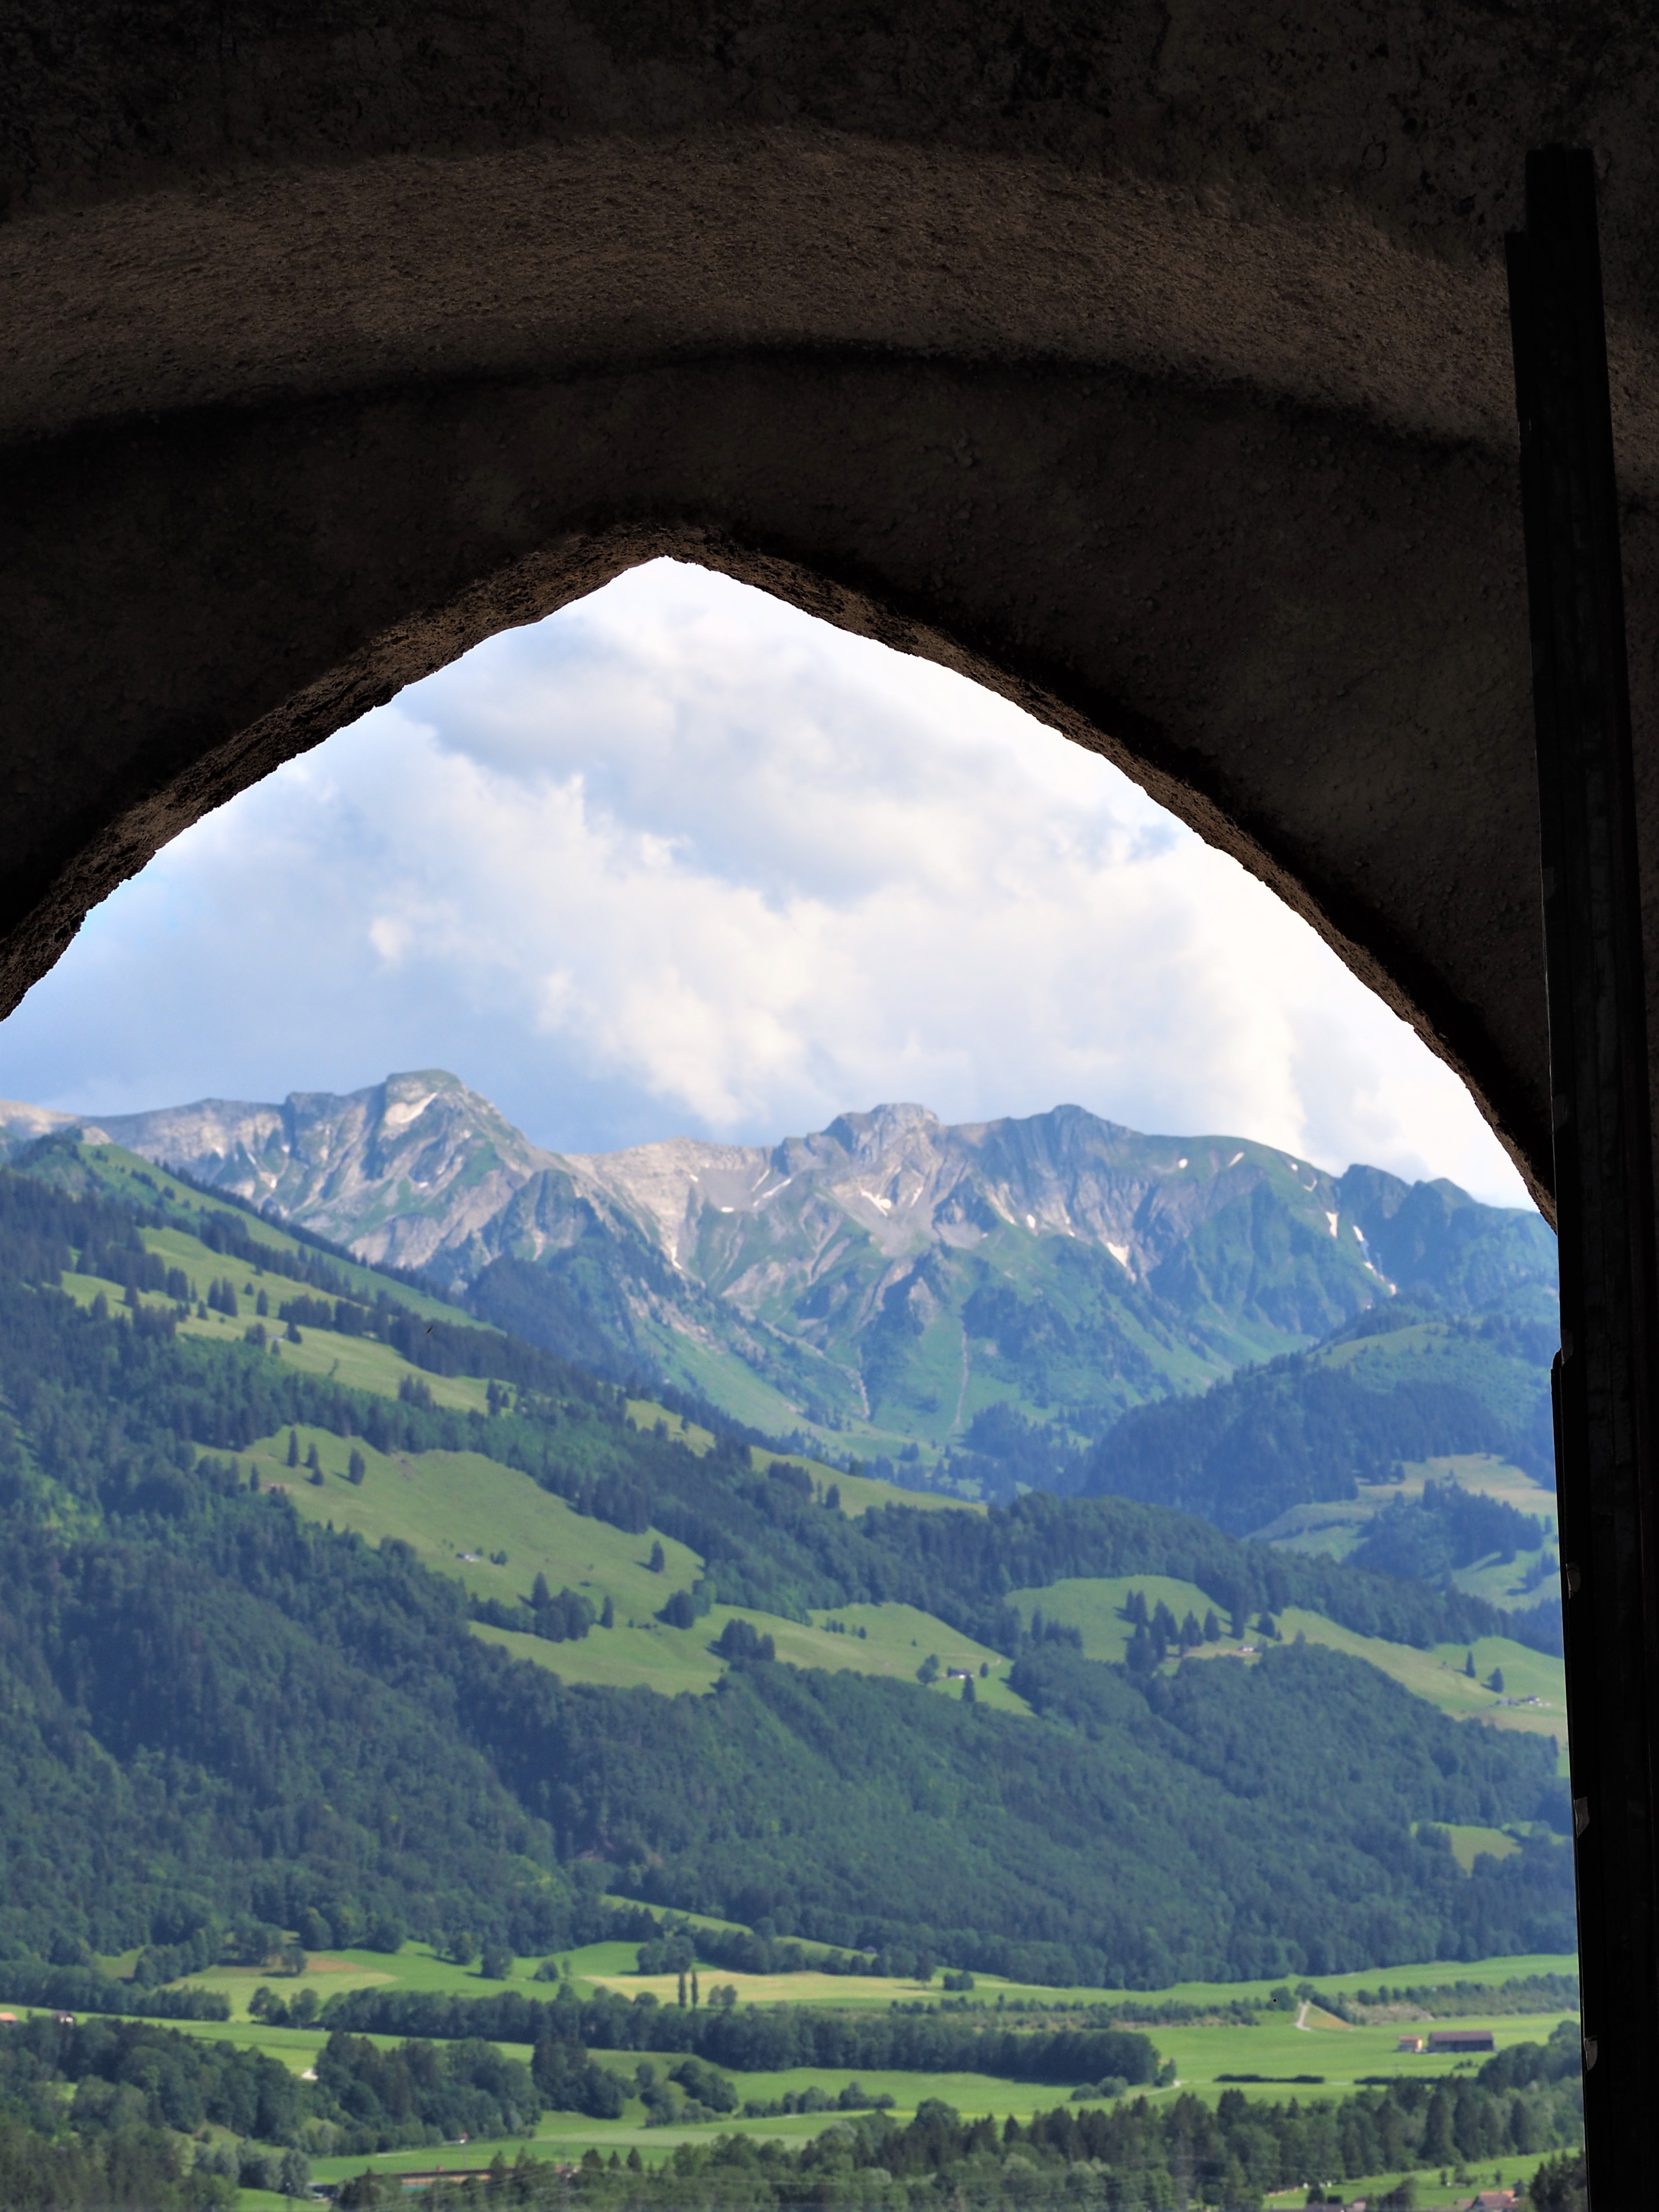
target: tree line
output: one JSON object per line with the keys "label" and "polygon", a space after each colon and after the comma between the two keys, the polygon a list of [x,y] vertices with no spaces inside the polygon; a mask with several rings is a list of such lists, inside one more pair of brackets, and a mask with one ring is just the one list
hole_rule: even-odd
{"label": "tree line", "polygon": [[1161,2063],[1154,2044],[1142,2033],[1095,2027],[1047,2031],[1003,2027],[991,2019],[900,2012],[855,2014],[782,2004],[732,2008],[659,2004],[646,1992],[630,2000],[612,1992],[540,2000],[511,1991],[477,1999],[399,1989],[367,1989],[332,1996],[323,2008],[321,2024],[356,2033],[531,2043],[551,2040],[568,2047],[688,2054],[735,2072],[770,2072],[803,2067],[861,2071],[979,2072],[1012,2080],[1066,2084],[1115,2076],[1132,2084],[1153,2082]]}
{"label": "tree line", "polygon": [[[1395,2079],[1338,2099],[1255,2100],[1227,2088],[1212,2108],[1190,2093],[1156,2107],[1143,2097],[1040,2111],[1028,2122],[968,2118],[931,2099],[902,2126],[881,2113],[852,2116],[801,2148],[738,2136],[680,2146],[659,2168],[590,2149],[568,2182],[524,2155],[515,2166],[503,2159],[470,2188],[434,2191],[435,2212],[473,2206],[552,2207],[556,2187],[608,2212],[779,2212],[798,2207],[915,2208],[941,2203],[992,2212],[1010,2203],[1095,2212],[1147,2212],[1195,2201],[1226,2212],[1260,2212],[1268,2192],[1306,2187],[1309,2203],[1341,2203],[1345,2181],[1389,2172],[1401,2178],[1379,2205],[1400,2212],[1415,2203],[1415,2174],[1547,2148],[1569,2153],[1544,2168],[1532,2202],[1555,2212],[1575,2206],[1572,2148],[1583,2141],[1577,2029],[1565,2023],[1546,2045],[1520,2045],[1469,2080]],[[355,2211],[392,2203],[386,2179],[368,2173],[345,2185],[338,2202]]]}

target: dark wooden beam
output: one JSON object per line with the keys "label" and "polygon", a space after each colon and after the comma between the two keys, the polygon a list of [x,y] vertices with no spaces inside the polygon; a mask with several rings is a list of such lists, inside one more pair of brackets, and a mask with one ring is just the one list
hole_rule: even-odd
{"label": "dark wooden beam", "polygon": [[1552,147],[1527,158],[1525,230],[1508,241],[1534,683],[1562,1308],[1562,1343],[1555,1373],[1558,1466],[1581,1962],[1589,2173],[1596,2212],[1619,2212],[1650,2202],[1659,2185],[1659,1835],[1654,1761],[1659,1707],[1659,1504],[1655,1485],[1656,1257],[1644,967],[1621,567],[1592,158],[1587,151]]}

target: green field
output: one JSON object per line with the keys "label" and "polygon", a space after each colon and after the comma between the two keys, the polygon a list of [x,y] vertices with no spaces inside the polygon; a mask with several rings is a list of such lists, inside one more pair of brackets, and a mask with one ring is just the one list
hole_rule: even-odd
{"label": "green field", "polygon": [[[1565,1753],[1566,1734],[1564,1662],[1505,1638],[1481,1638],[1472,1647],[1441,1645],[1425,1651],[1358,1635],[1313,1613],[1290,1607],[1279,1622],[1286,1638],[1297,1634],[1364,1659],[1454,1718],[1476,1718],[1490,1725],[1553,1736]],[[1493,1668],[1501,1669],[1505,1685],[1503,1698],[1484,1686]],[[1473,1680],[1463,1671],[1471,1649],[1477,1672]],[[1508,1704],[1506,1698],[1536,1699],[1536,1704]]]}
{"label": "green field", "polygon": [[1449,1838],[1455,1858],[1466,1872],[1472,1871],[1475,1857],[1485,1854],[1500,1859],[1512,1855],[1522,1848],[1516,1838],[1504,1830],[1468,1825],[1446,1826],[1444,1832]]}
{"label": "green field", "polygon": [[[1501,1607],[1528,1601],[1527,1574],[1556,1543],[1556,1498],[1553,1484],[1541,1484],[1522,1469],[1487,1454],[1465,1454],[1405,1463],[1401,1483],[1359,1485],[1355,1498],[1295,1505],[1255,1534],[1255,1539],[1288,1548],[1346,1559],[1361,1540],[1372,1517],[1395,1499],[1420,1497],[1428,1480],[1453,1480],[1465,1490],[1495,1498],[1545,1523],[1547,1541],[1540,1552],[1522,1552],[1506,1562],[1496,1557],[1455,1571],[1451,1577],[1459,1589]],[[1339,1354],[1358,1350],[1358,1346],[1335,1346],[1327,1356],[1326,1364],[1343,1364]]]}
{"label": "green field", "polygon": [[[303,1468],[288,1468],[289,1431],[257,1442],[244,1456],[258,1468],[263,1481],[285,1487],[297,1512],[376,1542],[391,1536],[409,1543],[424,1565],[462,1581],[474,1595],[509,1601],[528,1598],[537,1573],[544,1574],[551,1588],[580,1588],[598,1609],[609,1595],[619,1622],[647,1621],[674,1589],[690,1588],[702,1565],[690,1549],[653,1529],[635,1536],[576,1510],[523,1473],[477,1453],[381,1454],[323,1430],[301,1427],[298,1432],[301,1460],[314,1442],[326,1477],[322,1486],[309,1483]],[[344,1479],[351,1450],[361,1451],[367,1470],[360,1486]],[[648,1565],[653,1541],[660,1542],[666,1564],[659,1574]],[[505,1552],[507,1565],[492,1565],[490,1553]]]}
{"label": "green field", "polygon": [[[970,1669],[985,1703],[1024,1713],[1028,1708],[1006,1687],[1007,1658],[912,1607],[899,1606],[842,1607],[806,1625],[738,1608],[716,1607],[689,1631],[669,1627],[652,1618],[673,1590],[690,1588],[702,1570],[696,1554],[654,1530],[634,1536],[575,1510],[521,1473],[474,1453],[380,1454],[319,1429],[297,1431],[301,1459],[314,1443],[326,1478],[319,1486],[288,1464],[289,1431],[258,1441],[245,1455],[266,1486],[286,1491],[297,1511],[376,1542],[390,1535],[410,1543],[425,1565],[460,1579],[474,1595],[506,1600],[526,1599],[538,1572],[554,1588],[577,1588],[599,1610],[608,1595],[615,1608],[616,1626],[563,1644],[477,1623],[478,1635],[572,1681],[702,1693],[725,1670],[709,1648],[732,1617],[745,1618],[775,1638],[780,1659],[795,1665],[912,1679],[927,1656],[937,1656],[944,1671],[935,1693],[961,1695],[961,1684],[945,1679],[951,1668]],[[345,1480],[349,1455],[355,1448],[367,1462],[361,1486]],[[666,1563],[661,1574],[648,1566],[653,1541],[660,1541]],[[503,1552],[507,1565],[492,1565],[490,1553]],[[842,1621],[846,1634],[825,1625]]]}
{"label": "green field", "polygon": [[[935,1656],[945,1671],[930,1687],[933,1695],[961,1697],[963,1685],[948,1675],[951,1667],[971,1671],[978,1701],[998,1709],[1029,1715],[1028,1706],[1007,1686],[1008,1660],[913,1607],[893,1605],[843,1607],[818,1620],[844,1621],[855,1632],[838,1635],[822,1625],[805,1625],[744,1608],[715,1606],[689,1631],[644,1620],[611,1630],[595,1629],[580,1641],[555,1644],[528,1634],[475,1623],[474,1633],[572,1682],[655,1688],[667,1694],[706,1692],[726,1669],[711,1648],[729,1620],[742,1618],[774,1639],[779,1661],[806,1668],[855,1672],[913,1680],[925,1658]],[[859,1625],[867,1628],[863,1640],[855,1634]],[[981,1664],[993,1671],[981,1678]]]}
{"label": "green field", "polygon": [[[276,2028],[247,2020],[247,2001],[262,1984],[289,2000],[307,1986],[320,1998],[362,1987],[392,1986],[480,1998],[514,1988],[529,1996],[551,1997],[552,1987],[534,1979],[540,1955],[516,1957],[506,1978],[486,1980],[477,1969],[440,1958],[427,1944],[410,1942],[393,1955],[353,1948],[310,1957],[303,1975],[276,1978],[257,1968],[219,1966],[190,1976],[179,1985],[221,1990],[232,2002],[230,2023],[185,2023],[187,2032],[232,2036],[282,2054],[315,2051],[317,2031]],[[1023,1984],[979,1972],[967,2008],[992,2014],[1016,2001],[1047,2008],[1094,2005],[1225,2007],[1236,2002],[1266,2004],[1282,1982],[1267,1978],[1236,1983],[1182,1983],[1154,1992]],[[939,1973],[927,1984],[911,1979],[810,1972],[750,1976],[726,1970],[700,1955],[699,1971],[706,1983],[731,1982],[744,2002],[809,2004],[820,2008],[866,2010],[943,1994]],[[1318,1988],[1334,1997],[1352,1998],[1363,1988],[1462,1985],[1492,1987],[1537,1976],[1576,1974],[1573,1954],[1501,1957],[1478,1961],[1419,1961],[1318,1977]],[[611,1988],[629,1996],[646,1990],[667,2002],[676,1995],[676,1976],[638,1974],[635,1942],[617,1940],[557,1954],[567,1976],[579,1990]],[[1156,2041],[1181,2034],[1263,2037],[1295,2033],[1287,2021],[1270,2013],[1256,2028],[1152,2029]],[[686,1913],[690,1927],[729,1928],[736,1924]],[[1454,1837],[1503,1838],[1499,1831],[1453,1830]],[[1341,2035],[1369,2036],[1382,2030],[1340,2028]],[[112,1972],[130,1961],[104,1961]],[[4,2001],[3,1969],[0,1969],[0,2004]]]}
{"label": "green field", "polygon": [[[1355,1499],[1324,1501],[1291,1507],[1269,1525],[1254,1533],[1256,1540],[1306,1549],[1331,1551],[1339,1556],[1348,1547],[1338,1541],[1315,1543],[1310,1540],[1317,1530],[1352,1530],[1395,1498],[1419,1497],[1429,1480],[1453,1480],[1468,1491],[1495,1498],[1524,1513],[1554,1522],[1556,1499],[1553,1484],[1541,1484],[1523,1470],[1488,1454],[1462,1454],[1402,1463],[1402,1480],[1397,1483],[1359,1484]],[[1325,1364],[1341,1365],[1338,1354],[1358,1347],[1337,1346],[1327,1354]]]}
{"label": "green field", "polygon": [[[1443,1645],[1425,1650],[1357,1633],[1311,1612],[1291,1607],[1278,1619],[1282,1637],[1288,1641],[1299,1635],[1370,1663],[1450,1717],[1556,1738],[1565,1770],[1566,1723],[1564,1662],[1507,1638],[1481,1638],[1472,1647]],[[1133,1630],[1122,1612],[1131,1590],[1142,1592],[1151,1610],[1162,1600],[1180,1621],[1190,1610],[1201,1620],[1214,1604],[1196,1585],[1160,1576],[1066,1580],[1045,1588],[1020,1589],[1009,1594],[1028,1626],[1033,1612],[1080,1632],[1087,1657],[1121,1663]],[[1188,1654],[1189,1658],[1237,1657],[1243,1645],[1225,1636]],[[1505,1686],[1501,1696],[1485,1686],[1494,1668],[1501,1671]],[[1252,1632],[1243,1643],[1259,1652],[1262,1639]],[[1464,1670],[1471,1650],[1477,1672],[1472,1680]]]}
{"label": "green field", "polygon": [[[285,1340],[275,1313],[284,1297],[314,1294],[279,1277],[261,1276],[225,1261],[179,1232],[144,1231],[145,1243],[170,1265],[182,1266],[204,1294],[212,1281],[229,1278],[238,1295],[239,1315],[234,1319],[216,1311],[188,1316],[178,1322],[179,1334],[227,1344],[240,1341],[256,1319],[255,1303],[259,1288],[264,1288],[271,1310],[264,1323],[270,1337],[267,1355],[283,1358],[301,1372],[337,1379],[343,1385],[395,1400],[401,1382],[416,1371],[392,1348],[372,1339],[311,1328],[301,1331],[299,1344]],[[489,1382],[476,1377],[421,1374],[436,1404],[462,1411],[485,1411]],[[125,1296],[119,1286],[106,1279],[65,1271],[61,1279],[64,1291],[88,1307],[100,1295],[112,1309]],[[139,1294],[146,1308],[171,1311],[173,1303],[159,1291]]]}
{"label": "green field", "polygon": [[[1266,1978],[1235,1983],[1183,1983],[1155,1991],[1021,1984],[989,1973],[976,1973],[969,2010],[993,2012],[1014,2001],[1044,2007],[1144,2004],[1150,2012],[1166,2005],[1224,2008],[1236,2002],[1266,2004],[1283,1981]],[[931,1984],[810,1972],[770,1975],[741,1975],[703,1960],[699,1970],[706,1980],[733,1983],[744,2002],[796,2002],[831,2008],[860,2009],[916,2000],[927,1988],[941,1994],[939,1977]],[[1318,1977],[1321,1991],[1344,2000],[1382,1983],[1393,1987],[1465,1985],[1492,1987],[1543,1975],[1577,1975],[1577,1958],[1572,1953],[1496,1958],[1485,1960],[1414,1962]],[[562,1955],[570,1974],[580,1983],[611,1988],[629,1996],[644,1989],[668,2000],[675,1994],[675,1976],[640,1976],[635,1968],[635,1944],[592,1945]],[[1465,1829],[1452,1833],[1476,1837],[1502,1832]],[[1259,2033],[1227,2027],[1203,2033]],[[1157,2040],[1176,2030],[1151,2030]]]}

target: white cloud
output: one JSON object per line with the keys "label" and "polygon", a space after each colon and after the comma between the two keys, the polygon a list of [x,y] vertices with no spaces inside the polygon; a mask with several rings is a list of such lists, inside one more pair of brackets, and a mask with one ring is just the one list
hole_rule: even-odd
{"label": "white cloud", "polygon": [[204,1095],[276,1097],[291,1088],[354,1088],[396,1066],[450,1065],[546,1144],[591,1150],[686,1129],[754,1139],[819,1126],[843,1107],[914,1097],[955,1121],[1036,1111],[1066,1099],[1141,1128],[1250,1134],[1339,1168],[1357,1158],[1521,1202],[1519,1181],[1458,1083],[1262,886],[1182,829],[1109,766],[958,677],[827,629],[723,577],[658,562],[541,624],[498,637],[197,826],[96,913],[64,961],[0,1031],[0,1092],[95,1113]]}

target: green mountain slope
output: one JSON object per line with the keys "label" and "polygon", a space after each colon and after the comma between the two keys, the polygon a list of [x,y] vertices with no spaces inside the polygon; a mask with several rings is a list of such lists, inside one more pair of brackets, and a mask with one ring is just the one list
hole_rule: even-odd
{"label": "green mountain slope", "polygon": [[[561,1941],[574,1923],[573,1866],[625,1893],[849,1944],[928,1942],[961,1962],[1059,1979],[1140,1982],[1555,1948],[1571,1938],[1565,1818],[1549,1746],[1453,1723],[1358,1660],[1310,1650],[1136,1678],[1033,1629],[1006,1595],[1079,1574],[1167,1573],[1245,1607],[1304,1605],[1358,1632],[1425,1645],[1504,1619],[1468,1601],[1235,1541],[1200,1522],[1123,1501],[1024,1500],[1009,1511],[838,1510],[821,1479],[719,1436],[700,1452],[663,1423],[635,1426],[619,1393],[530,1346],[402,1304],[395,1283],[333,1286],[337,1259],[144,1185],[143,1212],[95,1190],[122,1163],[61,1144],[38,1156],[39,1176],[0,1175],[0,1484],[9,1692],[0,1843],[13,1874],[0,1907],[0,1941],[15,1954],[210,1944],[243,1919],[291,1929],[313,1906],[333,1925],[401,1910],[416,1934],[503,1933],[520,1948]],[[712,1694],[687,1698],[563,1680],[479,1637],[476,1615],[498,1604],[552,1654],[613,1633],[516,1582],[491,1599],[478,1561],[434,1574],[401,1541],[368,1545],[293,1501],[352,1494],[351,1451],[386,1486],[403,1460],[473,1456],[611,1539],[661,1542],[694,1581],[666,1592],[665,1631],[692,1637],[723,1607],[832,1637],[836,1608],[913,1607],[1002,1656],[1023,1711],[945,1696],[896,1675],[791,1666],[736,1645]],[[1463,1871],[1438,1826],[1509,1828],[1518,1850]],[[1334,1712],[1349,1765],[1387,1777],[1387,1812],[1362,1791],[1330,1798]],[[297,1444],[288,1492],[249,1486],[251,1456],[288,1432]],[[324,1336],[370,1353],[371,1388],[315,1363]],[[1241,1729],[1279,1747],[1276,1782],[1219,1748]],[[205,1287],[152,1247],[182,1236],[223,1271]],[[328,1446],[306,1470],[299,1438]]]}
{"label": "green mountain slope", "polygon": [[[1085,1493],[1153,1499],[1200,1515],[1228,1530],[1318,1543],[1380,1571],[1433,1581],[1458,1577],[1491,1591],[1490,1565],[1508,1565],[1527,1554],[1532,1572],[1498,1579],[1497,1587],[1522,1599],[1545,1584],[1537,1603],[1553,1608],[1553,1457],[1546,1354],[1550,1328],[1502,1314],[1474,1320],[1431,1318],[1400,1304],[1369,1315],[1316,1348],[1238,1375],[1200,1396],[1133,1409],[1094,1447],[1082,1465],[1079,1486]],[[1475,1465],[1468,1488],[1457,1479],[1457,1459],[1480,1455],[1511,1471],[1498,1497]],[[1322,1502],[1344,1510],[1326,1521],[1312,1510]]]}
{"label": "green mountain slope", "polygon": [[[1144,1136],[1067,1106],[1028,1119],[948,1128],[920,1106],[884,1106],[766,1149],[673,1140],[612,1155],[562,1158],[538,1150],[451,1075],[427,1070],[343,1097],[295,1093],[278,1108],[214,1101],[111,1121],[107,1135],[350,1247],[363,1258],[422,1267],[483,1318],[600,1372],[671,1383],[753,1427],[962,1494],[1008,1498],[1024,1484],[1074,1485],[1084,1449],[1133,1407],[1202,1390],[1241,1366],[1304,1348],[1401,1294],[1438,1316],[1551,1324],[1553,1243],[1536,1216],[1481,1206],[1446,1182],[1408,1186],[1367,1167],[1334,1178],[1270,1147],[1231,1138]],[[0,1109],[0,1146],[24,1147],[43,1126],[37,1109]]]}
{"label": "green mountain slope", "polygon": [[[775,1667],[747,1668],[713,1699],[667,1701],[635,1692],[621,1716],[590,1692],[568,1692],[546,1734],[515,1700],[502,1718],[503,1769],[556,1826],[595,1767],[610,1783],[607,1818],[575,1833],[619,1866],[629,1890],[669,1905],[715,1899],[732,1917],[862,1947],[921,1935],[943,1954],[1018,1976],[1150,1984],[1196,1972],[1200,1959],[1225,1976],[1287,1969],[1295,1953],[1333,1966],[1370,1945],[1446,1941],[1448,1905],[1468,1917],[1455,1940],[1471,1942],[1474,1929],[1565,1927],[1547,1905],[1564,1854],[1543,1840],[1467,1878],[1428,1829],[1419,1843],[1378,1807],[1422,1805],[1430,1821],[1484,1803],[1498,1821],[1539,1819],[1556,1799],[1544,1747],[1447,1723],[1370,1669],[1305,1648],[1258,1669],[1195,1667],[1171,1686],[1167,1707],[1060,1645],[1028,1652],[1013,1680],[1048,1725],[920,1698],[901,1686]],[[1364,1815],[1334,1808],[1328,1783],[1376,1772]],[[1243,1731],[1279,1748],[1247,1768],[1224,1751]],[[536,1797],[535,1771],[556,1765],[568,1778]]]}

